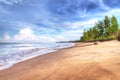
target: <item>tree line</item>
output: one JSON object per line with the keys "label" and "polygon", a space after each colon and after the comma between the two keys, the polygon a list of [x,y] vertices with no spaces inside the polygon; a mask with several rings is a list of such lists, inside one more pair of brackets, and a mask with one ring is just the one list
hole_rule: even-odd
{"label": "tree line", "polygon": [[115,16],[109,17],[106,15],[103,21],[99,21],[96,23],[95,23],[94,27],[93,27],[86,31],[87,30],[84,30],[83,35],[80,39],[80,41],[84,42],[93,41],[99,41],[112,40],[116,39],[116,36],[119,30],[119,25],[117,20]]}

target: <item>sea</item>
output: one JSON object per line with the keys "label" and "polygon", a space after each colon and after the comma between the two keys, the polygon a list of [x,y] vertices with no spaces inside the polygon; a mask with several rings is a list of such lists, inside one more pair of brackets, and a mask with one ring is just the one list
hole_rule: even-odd
{"label": "sea", "polygon": [[19,62],[33,58],[38,56],[41,55],[56,51],[61,49],[70,47],[74,46],[74,43],[0,43],[0,70],[3,70],[8,68]]}

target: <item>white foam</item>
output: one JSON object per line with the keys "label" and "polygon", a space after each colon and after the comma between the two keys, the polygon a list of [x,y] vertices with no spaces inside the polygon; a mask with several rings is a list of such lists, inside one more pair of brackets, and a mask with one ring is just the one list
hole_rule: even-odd
{"label": "white foam", "polygon": [[9,54],[3,55],[0,56],[0,70],[2,70],[12,67],[14,64],[27,60],[38,56],[41,55],[56,51],[60,49],[61,49],[74,46],[76,44],[72,43],[65,43],[63,44],[62,42],[61,44],[53,46],[48,48],[49,47],[45,48],[37,48],[24,51],[20,52],[17,53],[17,52],[13,54]]}

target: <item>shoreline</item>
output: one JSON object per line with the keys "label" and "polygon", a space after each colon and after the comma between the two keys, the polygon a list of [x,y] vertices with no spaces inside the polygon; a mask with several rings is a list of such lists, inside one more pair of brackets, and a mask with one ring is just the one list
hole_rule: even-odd
{"label": "shoreline", "polygon": [[[12,63],[11,62],[9,63],[9,62],[7,62],[7,59],[9,59],[9,58],[5,58],[6,59],[6,61],[4,60],[6,62],[4,62],[0,65],[0,71],[5,70],[5,69],[9,69],[11,67],[20,62],[22,62],[37,57],[37,56],[41,56],[42,55],[48,54],[53,52],[56,52],[57,51],[65,48],[69,48],[69,47],[75,46],[75,43],[67,43],[67,44],[64,44],[64,46],[63,45],[59,45],[54,47],[46,48],[43,49],[43,48],[35,48],[35,49],[30,49],[30,50],[26,51],[23,53],[21,52],[21,54],[19,52],[18,57],[19,57],[20,54],[21,56],[20,56],[21,58],[19,58],[18,60],[16,59],[17,61],[12,61]],[[23,55],[23,57],[21,57],[22,56],[22,54],[24,54],[27,53],[28,55]],[[33,55],[33,53],[35,54]],[[6,57],[7,55],[5,55]],[[26,58],[25,56],[27,56]],[[29,53],[29,54],[28,53]],[[32,53],[32,54],[31,54]],[[11,55],[11,54],[10,54]],[[13,55],[13,54],[12,54]],[[15,54],[16,55],[16,54]],[[3,65],[2,65],[3,64]],[[5,65],[4,65],[5,64]]]}
{"label": "shoreline", "polygon": [[116,41],[109,41],[105,42],[99,42],[98,45],[93,45],[93,43],[76,43],[76,45],[72,47],[63,49],[50,53],[38,56],[34,58],[20,62],[14,65],[8,69],[2,70],[0,72],[0,80],[69,80],[69,79],[73,80],[77,80],[81,79],[84,80],[88,79],[93,80],[119,80],[120,78],[120,61],[119,56],[120,58],[119,51],[119,43]]}

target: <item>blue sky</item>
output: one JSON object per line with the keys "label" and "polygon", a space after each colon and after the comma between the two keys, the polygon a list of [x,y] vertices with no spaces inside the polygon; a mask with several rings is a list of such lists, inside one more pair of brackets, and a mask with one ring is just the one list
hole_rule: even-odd
{"label": "blue sky", "polygon": [[8,41],[6,42],[23,41],[27,41],[48,42],[63,41],[74,40],[78,40],[82,34],[84,29],[88,29],[94,25],[98,20],[102,20],[106,14],[107,15],[110,16],[115,15],[120,23],[120,17],[119,19],[120,13],[120,0],[0,0],[0,40],[1,42]]}

